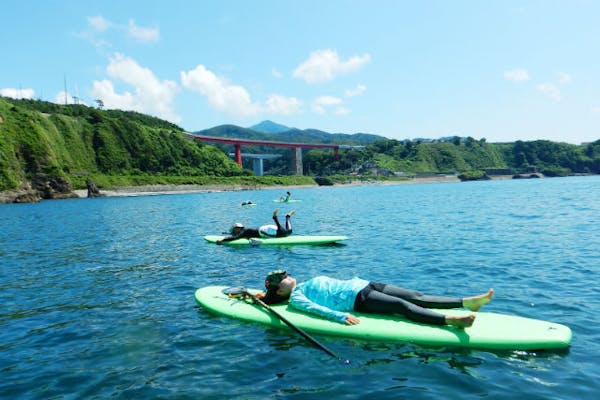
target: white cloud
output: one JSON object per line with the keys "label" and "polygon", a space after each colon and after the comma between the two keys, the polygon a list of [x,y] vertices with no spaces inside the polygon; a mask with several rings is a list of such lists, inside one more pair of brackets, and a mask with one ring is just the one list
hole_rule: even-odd
{"label": "white cloud", "polygon": [[273,114],[284,115],[290,115],[299,113],[301,110],[302,102],[294,97],[287,97],[275,94],[269,96],[267,100],[265,105],[266,111]]}
{"label": "white cloud", "polygon": [[314,112],[318,114],[325,114],[329,107],[341,106],[343,104],[343,100],[339,98],[332,96],[320,96],[314,100],[311,107]]}
{"label": "white cloud", "polygon": [[130,19],[127,25],[113,22],[101,16],[87,16],[88,29],[76,35],[86,40],[98,48],[112,47],[112,44],[103,37],[110,31],[114,31],[120,34],[125,34],[134,39],[140,42],[154,42],[160,40],[160,30],[157,28],[149,28],[138,26],[133,19]]}
{"label": "white cloud", "polygon": [[2,96],[17,99],[33,99],[35,95],[35,91],[32,89],[26,88],[28,89],[6,88],[2,88],[0,91],[0,96]]}
{"label": "white cloud", "polygon": [[537,90],[551,99],[555,101],[560,101],[561,96],[560,91],[556,86],[550,83],[544,83],[536,85],[536,90]]}
{"label": "white cloud", "polygon": [[283,115],[288,115],[300,113],[301,111],[302,102],[296,98],[273,94],[269,95],[264,104],[252,100],[250,93],[242,86],[233,84],[229,82],[224,78],[218,76],[208,69],[203,65],[198,65],[195,69],[187,72],[181,71],[181,77],[182,85],[187,89],[207,97],[209,103],[215,110],[229,114],[233,116],[240,117],[254,116],[262,112]]}
{"label": "white cloud", "polygon": [[128,34],[135,39],[139,41],[145,42],[158,41],[160,38],[160,32],[158,28],[147,28],[141,27],[136,25],[134,20],[130,18],[128,26]]}
{"label": "white cloud", "polygon": [[513,70],[504,72],[504,75],[505,79],[516,82],[528,81],[530,78],[528,71],[525,69],[515,69]]}
{"label": "white cloud", "polygon": [[181,78],[183,86],[192,91],[197,92],[207,97],[210,105],[219,111],[227,113],[236,116],[249,116],[256,115],[260,109],[259,105],[253,102],[250,95],[246,89],[241,86],[228,83],[226,80],[217,76],[202,65],[198,65],[195,69],[188,72],[181,72]]}
{"label": "white cloud", "polygon": [[596,105],[598,106],[592,106],[591,110],[593,114],[594,113],[600,114],[600,105]]}
{"label": "white cloud", "polygon": [[361,95],[367,88],[365,85],[359,84],[353,89],[349,89],[345,91],[345,96],[349,98],[349,97],[353,97]]}
{"label": "white cloud", "polygon": [[122,94],[116,93],[113,83],[108,80],[104,80],[100,81],[94,81],[92,92],[95,98],[102,100],[104,107],[111,109],[133,110],[138,111],[143,111],[139,103],[136,99],[134,95],[127,91]]}
{"label": "white cloud", "polygon": [[106,30],[110,27],[111,23],[107,20],[101,16],[94,16],[92,17],[87,17],[88,23],[89,25],[97,31],[102,32]]}
{"label": "white cloud", "polygon": [[570,74],[566,73],[559,73],[558,76],[558,83],[561,84],[566,84],[571,82],[572,78]]}
{"label": "white cloud", "polygon": [[160,81],[151,70],[141,66],[133,59],[117,53],[111,58],[106,70],[110,77],[133,87],[134,93],[127,91],[122,94],[116,92],[113,82],[108,80],[98,81],[93,82],[92,96],[102,100],[106,108],[116,108],[137,111],[156,116],[174,122],[179,122],[182,118],[173,111],[173,104],[174,96],[178,93],[179,87],[174,81]]}
{"label": "white cloud", "polygon": [[358,70],[370,61],[370,55],[366,54],[359,56],[354,56],[345,61],[341,61],[336,51],[329,49],[315,51],[310,54],[309,59],[300,64],[293,72],[293,76],[304,80],[308,83],[319,83],[333,80],[337,75],[350,73]]}
{"label": "white cloud", "polygon": [[56,94],[55,98],[54,103],[59,104],[86,104],[83,102],[78,98],[69,93],[64,91],[61,91]]}

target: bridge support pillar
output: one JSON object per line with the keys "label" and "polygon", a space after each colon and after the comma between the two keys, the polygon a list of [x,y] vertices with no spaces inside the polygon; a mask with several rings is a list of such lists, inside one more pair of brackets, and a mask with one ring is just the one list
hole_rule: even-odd
{"label": "bridge support pillar", "polygon": [[235,144],[235,160],[240,167],[242,167],[242,162],[241,149],[241,145],[239,144]]}
{"label": "bridge support pillar", "polygon": [[253,160],[253,171],[255,175],[259,176],[263,176],[264,174],[263,158],[256,158],[254,159]]}
{"label": "bridge support pillar", "polygon": [[292,150],[294,151],[294,155],[292,157],[292,170],[295,175],[303,175],[302,151],[302,147],[296,147]]}

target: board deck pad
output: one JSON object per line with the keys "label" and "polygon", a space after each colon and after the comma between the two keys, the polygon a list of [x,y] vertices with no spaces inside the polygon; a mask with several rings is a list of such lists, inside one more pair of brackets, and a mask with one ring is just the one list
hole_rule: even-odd
{"label": "board deck pad", "polygon": [[[445,346],[453,346],[471,348],[505,350],[538,350],[566,348],[571,344],[572,332],[568,326],[541,320],[489,312],[476,312],[476,320],[472,327],[462,329],[449,326],[437,326],[418,323],[407,320],[399,316],[382,315],[353,312],[361,320],[360,324],[350,326],[327,320],[295,309],[286,303],[270,306],[297,327],[311,333],[384,342],[409,342],[422,345]],[[198,304],[213,313],[246,321],[256,322],[282,328],[290,329],[274,315],[264,308],[254,304],[249,300],[231,298],[222,292],[225,286],[208,286],[197,290],[194,295]],[[435,310],[446,315],[467,315],[472,311],[462,310]]]}
{"label": "board deck pad", "polygon": [[[290,245],[299,244],[314,245],[335,243],[341,241],[347,240],[348,236],[338,235],[290,235],[291,236],[276,238],[265,238],[239,239],[221,243],[224,245]],[[216,241],[224,238],[226,236],[218,235],[207,235],[203,238],[210,243],[216,243]]]}

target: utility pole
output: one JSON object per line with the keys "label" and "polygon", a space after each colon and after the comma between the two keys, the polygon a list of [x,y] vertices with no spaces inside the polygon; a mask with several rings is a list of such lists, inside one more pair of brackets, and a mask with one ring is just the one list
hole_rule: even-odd
{"label": "utility pole", "polygon": [[65,101],[65,105],[67,105],[67,88],[66,77],[66,73],[64,76],[64,91]]}

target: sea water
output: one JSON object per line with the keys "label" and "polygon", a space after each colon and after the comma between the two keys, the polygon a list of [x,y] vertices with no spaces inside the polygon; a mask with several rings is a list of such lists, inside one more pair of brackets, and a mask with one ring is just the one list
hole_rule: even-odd
{"label": "sea water", "polygon": [[[0,205],[0,399],[149,398],[206,399],[322,398],[433,399],[441,398],[546,399],[593,399],[600,393],[600,287],[600,176],[478,182],[351,186],[292,189],[292,197],[303,201],[291,204],[272,203],[288,189],[46,201],[36,204]],[[571,326],[574,341],[568,350],[539,352],[474,350],[362,341],[316,336],[319,341],[351,363],[342,365],[295,333],[212,315],[194,304],[193,291],[205,285],[240,285],[259,288],[267,271],[284,268],[300,281],[318,275],[346,278],[356,276],[450,296],[474,295],[493,287],[497,293],[485,310],[548,320]],[[206,244],[202,235],[220,233],[237,221],[256,226],[269,222],[276,206],[282,216],[295,208],[292,220],[296,235],[347,235],[350,239],[342,246],[234,247]],[[257,203],[256,207],[239,206],[246,199]]]}

